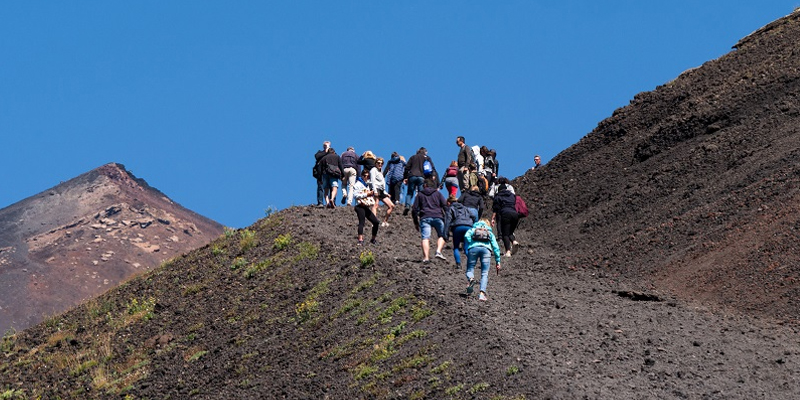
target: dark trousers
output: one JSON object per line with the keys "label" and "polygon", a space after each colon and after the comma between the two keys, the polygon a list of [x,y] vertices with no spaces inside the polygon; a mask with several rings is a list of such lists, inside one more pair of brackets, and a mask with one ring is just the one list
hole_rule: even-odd
{"label": "dark trousers", "polygon": [[519,222],[519,215],[516,211],[510,210],[504,210],[497,216],[499,219],[497,223],[499,229],[499,233],[502,239],[505,250],[510,252],[512,245],[512,243],[515,239],[514,232]]}
{"label": "dark trousers", "polygon": [[403,183],[402,180],[389,185],[389,192],[390,198],[393,204],[398,204]]}
{"label": "dark trousers", "polygon": [[377,235],[380,223],[376,216],[372,212],[368,207],[361,205],[356,205],[354,208],[358,218],[358,235],[363,235],[365,224],[365,219],[367,219],[371,222],[372,226],[372,236],[373,238]]}
{"label": "dark trousers", "polygon": [[325,205],[325,197],[323,185],[323,181],[320,177],[317,180],[317,205]]}

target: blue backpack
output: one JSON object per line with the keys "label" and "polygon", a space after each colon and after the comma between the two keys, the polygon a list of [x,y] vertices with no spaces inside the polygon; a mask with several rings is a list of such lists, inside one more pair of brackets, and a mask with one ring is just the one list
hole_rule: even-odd
{"label": "blue backpack", "polygon": [[433,166],[430,160],[426,158],[423,163],[422,170],[423,170],[423,174],[425,177],[429,177],[433,175]]}

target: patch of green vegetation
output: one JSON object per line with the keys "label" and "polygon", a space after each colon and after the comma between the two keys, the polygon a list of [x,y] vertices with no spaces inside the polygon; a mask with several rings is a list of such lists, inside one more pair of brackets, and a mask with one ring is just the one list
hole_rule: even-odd
{"label": "patch of green vegetation", "polygon": [[369,250],[365,250],[360,253],[359,258],[360,263],[362,268],[365,268],[370,266],[374,264],[375,260],[374,254]]}
{"label": "patch of green vegetation", "polygon": [[473,395],[479,392],[485,391],[485,390],[489,388],[489,384],[485,382],[481,382],[474,385],[466,391],[470,394]]}
{"label": "patch of green vegetation", "polygon": [[150,298],[142,299],[132,298],[129,302],[127,306],[127,314],[135,319],[142,319],[146,321],[153,318],[156,301],[154,297],[148,297]]}
{"label": "patch of green vegetation", "polygon": [[225,253],[225,250],[221,248],[218,244],[214,244],[212,247],[211,251],[212,255],[217,256],[221,255]]}
{"label": "patch of green vegetation", "polygon": [[507,376],[511,376],[516,374],[520,372],[519,367],[514,365],[510,366],[506,369],[506,374]]}
{"label": "patch of green vegetation", "polygon": [[191,332],[195,332],[198,331],[204,327],[204,323],[200,322],[192,325],[187,328],[187,331]]}
{"label": "patch of green vegetation", "polygon": [[77,367],[71,371],[69,372],[73,376],[78,376],[83,374],[84,373],[88,370],[98,365],[98,361],[91,359],[93,360],[88,360],[82,363]]}
{"label": "patch of green vegetation", "polygon": [[184,288],[183,292],[183,296],[190,296],[198,293],[205,289],[205,285],[201,283],[197,283],[197,284],[190,285]]}
{"label": "patch of green vegetation", "polygon": [[5,353],[10,352],[13,348],[15,344],[16,338],[16,330],[10,327],[4,334],[0,342],[0,353]]}
{"label": "patch of green vegetation", "polygon": [[315,299],[307,300],[306,301],[296,304],[295,309],[295,319],[298,323],[302,324],[310,320],[315,315],[319,308],[319,303]]}
{"label": "patch of green vegetation", "polygon": [[224,229],[224,236],[229,239],[233,237],[234,236],[236,231],[234,228],[226,227]]}
{"label": "patch of green vegetation", "polygon": [[258,242],[255,232],[248,229],[244,229],[240,231],[240,242],[239,240],[240,251],[244,252],[256,246]]}
{"label": "patch of green vegetation", "polygon": [[230,267],[231,270],[236,270],[246,265],[247,261],[242,257],[236,257]]}
{"label": "patch of green vegetation", "polygon": [[292,260],[294,262],[298,262],[304,260],[313,260],[317,259],[319,251],[319,246],[312,243],[306,242],[301,242],[298,246],[298,254],[293,257]]}
{"label": "patch of green vegetation", "polygon": [[418,390],[418,391],[411,393],[409,397],[410,400],[420,400],[426,398],[426,392],[423,390]]}
{"label": "patch of green vegetation", "polygon": [[432,310],[426,307],[427,304],[423,301],[419,300],[416,304],[411,307],[412,314],[412,318],[414,322],[418,322],[427,317],[433,314]]}
{"label": "patch of green vegetation", "polygon": [[444,372],[449,369],[452,365],[451,361],[446,361],[441,364],[431,369],[431,372],[435,374],[440,374]]}
{"label": "patch of green vegetation", "polygon": [[380,313],[378,317],[381,324],[385,324],[391,322],[392,316],[406,306],[408,300],[404,297],[399,297],[392,302],[384,311]]}
{"label": "patch of green vegetation", "polygon": [[415,330],[397,340],[397,345],[400,346],[411,340],[421,338],[427,336],[427,332],[423,330]]}
{"label": "patch of green vegetation", "polygon": [[352,289],[351,294],[356,294],[362,291],[366,290],[370,288],[376,284],[378,278],[378,274],[373,274],[369,279],[362,282]]}
{"label": "patch of green vegetation", "polygon": [[362,364],[357,367],[354,372],[354,377],[356,380],[360,380],[373,374],[378,371],[378,367],[367,365]]}
{"label": "patch of green vegetation", "polygon": [[331,318],[331,320],[338,318],[342,315],[360,307],[362,303],[362,300],[356,299],[350,299],[343,304],[334,314]]}
{"label": "patch of green vegetation", "polygon": [[464,384],[460,384],[455,386],[450,387],[445,390],[445,394],[450,395],[448,396],[453,396],[459,392],[464,388]]}
{"label": "patch of green vegetation", "polygon": [[265,217],[269,218],[271,216],[278,211],[278,209],[270,205],[264,210],[265,214]]}
{"label": "patch of green vegetation", "polygon": [[2,392],[0,392],[0,399],[5,400],[20,399],[24,399],[25,397],[24,391],[25,390],[9,388],[11,389],[7,389]]}
{"label": "patch of green vegetation", "polygon": [[187,361],[191,362],[196,361],[203,357],[204,355],[208,353],[208,351],[202,350],[196,352],[189,357]]}
{"label": "patch of green vegetation", "polygon": [[282,234],[278,236],[274,239],[273,245],[273,249],[280,251],[286,249],[290,245],[292,237],[290,233],[285,233],[287,234]]}
{"label": "patch of green vegetation", "polygon": [[418,354],[403,360],[397,365],[393,369],[394,372],[400,372],[406,369],[413,368],[419,368],[432,362],[433,358],[429,355],[422,353],[424,354]]}
{"label": "patch of green vegetation", "polygon": [[250,279],[256,274],[272,266],[274,262],[273,258],[269,258],[256,263],[251,265],[245,270],[243,275],[246,279]]}

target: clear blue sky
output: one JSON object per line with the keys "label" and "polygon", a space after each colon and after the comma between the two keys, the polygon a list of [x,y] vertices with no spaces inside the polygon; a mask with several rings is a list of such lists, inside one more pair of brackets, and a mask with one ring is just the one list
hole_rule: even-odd
{"label": "clear blue sky", "polygon": [[385,157],[395,150],[407,157],[425,145],[439,169],[456,156],[455,136],[464,135],[469,143],[497,149],[502,174],[514,178],[529,168],[536,153],[546,162],[576,142],[640,91],[649,91],[689,69],[726,54],[739,39],[770,22],[792,12],[800,0],[724,1],[298,1],[78,1],[17,1],[0,3],[0,209],[108,162],[119,162],[179,203],[230,227],[244,227],[264,216],[264,209],[315,203],[315,182],[310,174],[314,153],[326,139],[340,152],[350,145]]}

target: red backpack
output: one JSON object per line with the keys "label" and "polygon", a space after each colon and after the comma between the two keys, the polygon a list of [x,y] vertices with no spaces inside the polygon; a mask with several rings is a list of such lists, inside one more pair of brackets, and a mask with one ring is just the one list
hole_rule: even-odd
{"label": "red backpack", "polygon": [[516,195],[515,204],[515,209],[521,218],[527,217],[529,213],[528,209],[526,204],[520,195]]}

